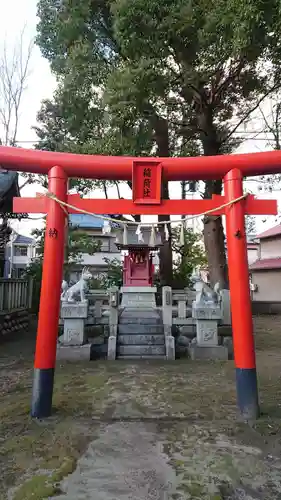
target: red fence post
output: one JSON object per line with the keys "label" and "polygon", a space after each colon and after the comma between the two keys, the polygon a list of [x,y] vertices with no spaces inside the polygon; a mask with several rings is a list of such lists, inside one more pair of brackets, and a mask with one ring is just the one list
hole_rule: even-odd
{"label": "red fence post", "polygon": [[[65,212],[57,202],[49,198],[48,201],[47,220],[45,238],[43,268],[39,314],[34,369],[34,374],[31,413],[33,417],[42,418],[50,416],[52,409],[52,401],[56,355],[59,317],[60,309],[60,300],[64,255],[65,225]],[[62,168],[56,166],[51,168],[48,175],[49,181],[49,191],[63,201],[67,201],[67,184],[68,180],[67,176]]]}
{"label": "red fence post", "polygon": [[[259,409],[254,340],[251,302],[249,284],[249,275],[247,253],[247,247],[245,227],[245,199],[231,205],[225,208],[229,280],[230,288],[233,340],[234,348],[234,356],[236,368],[236,381],[238,406],[243,418],[247,420],[254,419],[259,416]],[[229,202],[243,195],[243,177],[241,171],[237,169],[233,169],[227,173],[224,179],[225,201]]]}

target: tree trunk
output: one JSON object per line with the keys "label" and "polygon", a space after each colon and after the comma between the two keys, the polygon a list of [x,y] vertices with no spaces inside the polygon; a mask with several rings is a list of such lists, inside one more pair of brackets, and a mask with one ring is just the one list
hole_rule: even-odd
{"label": "tree trunk", "polygon": [[[228,270],[225,251],[225,239],[221,216],[204,216],[204,243],[207,256],[210,282],[213,287],[218,282],[221,288],[229,288],[228,279]],[[207,181],[205,187],[204,198],[211,198],[213,194],[221,194],[222,188],[222,181]]]}
{"label": "tree trunk", "polygon": [[210,282],[213,287],[217,283],[219,283],[221,288],[228,288],[228,270],[225,255],[225,248],[224,244],[225,240],[221,217],[205,217],[204,222],[204,240],[208,263]]}
{"label": "tree trunk", "polygon": [[[171,231],[170,224],[168,225],[169,235],[169,240],[167,241],[165,236],[165,228],[163,224],[159,225],[159,230],[163,244],[160,248],[159,255],[159,268],[160,286],[172,286],[173,280],[173,261],[172,257],[171,236]],[[168,182],[163,181],[162,186],[162,198],[168,199],[169,197]],[[170,215],[159,215],[158,220],[159,222],[163,221],[170,220]]]}
{"label": "tree trunk", "polygon": [[[159,227],[159,231],[161,236],[162,242],[159,253],[159,270],[160,286],[172,286],[173,280],[173,263],[171,241],[171,229],[170,224],[167,225],[170,237],[166,241],[165,234],[165,228],[162,223]],[[169,137],[168,124],[167,120],[155,115],[152,120],[155,133],[155,139],[157,146],[157,154],[161,157],[169,157]],[[163,179],[161,189],[161,196],[165,199],[169,199],[169,193],[168,182]],[[170,214],[165,215],[158,215],[158,222],[170,221]]]}
{"label": "tree trunk", "polygon": [[[221,288],[228,288],[228,272],[225,249],[225,239],[221,216],[206,216],[204,219],[204,240],[208,263],[210,282],[213,287],[218,282]],[[201,140],[205,156],[211,156],[218,155],[220,151],[220,143],[217,136],[216,128],[213,122],[212,110],[207,108],[202,113],[199,120],[199,127],[205,131],[201,133]],[[222,190],[222,180],[206,181],[205,186],[204,198],[211,198],[213,194],[221,194]]]}

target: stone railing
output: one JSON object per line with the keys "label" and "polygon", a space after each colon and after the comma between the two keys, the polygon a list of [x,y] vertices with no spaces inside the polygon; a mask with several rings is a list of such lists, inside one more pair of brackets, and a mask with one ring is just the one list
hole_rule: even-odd
{"label": "stone railing", "polygon": [[189,324],[192,316],[192,304],[196,297],[196,292],[187,288],[183,290],[172,290],[172,324],[177,325],[184,325]]}
{"label": "stone railing", "polygon": [[188,289],[182,290],[173,290],[169,287],[162,287],[162,310],[163,324],[167,331],[171,331],[173,325],[183,325],[192,324],[192,303],[195,299],[196,295],[196,292]]}
{"label": "stone railing", "polygon": [[99,289],[95,290],[91,289],[87,295],[86,293],[86,298],[89,303],[89,312],[87,320],[85,325],[104,325],[109,323],[109,313],[108,315],[109,307],[109,290],[101,290]]}
{"label": "stone railing", "polygon": [[[178,326],[192,325],[196,323],[192,317],[192,305],[196,298],[196,291],[187,288],[183,290],[172,290],[171,287],[162,287],[162,313],[164,326],[171,329],[173,325]],[[221,319],[218,324],[225,325],[231,325],[230,305],[229,290],[221,290],[219,293],[219,300],[221,311]]]}

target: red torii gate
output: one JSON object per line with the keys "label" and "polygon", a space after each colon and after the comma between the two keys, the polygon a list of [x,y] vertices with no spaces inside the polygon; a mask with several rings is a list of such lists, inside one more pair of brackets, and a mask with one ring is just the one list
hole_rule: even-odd
{"label": "red torii gate", "polygon": [[[98,214],[111,213],[134,214],[199,214],[215,208],[214,215],[225,215],[228,254],[232,320],[238,406],[243,418],[256,418],[259,414],[259,408],[251,304],[249,286],[245,227],[244,218],[246,214],[277,214],[277,202],[273,200],[257,200],[254,196],[243,197],[243,177],[281,172],[281,151],[274,152],[210,157],[178,158],[143,158],[79,155],[28,150],[9,147],[0,147],[0,165],[5,169],[41,174],[48,174],[49,182],[48,190],[54,197],[46,196],[35,198],[14,198],[14,212],[47,213],[47,220],[40,305],[35,359],[32,404],[31,415],[38,418],[47,417],[51,415],[61,289],[64,249],[65,221],[67,213],[75,213],[82,209]],[[77,195],[68,195],[68,177],[81,177],[108,180],[133,180],[133,200],[106,200],[82,199]],[[163,178],[169,181],[209,179],[224,179],[224,196],[215,196],[210,200],[161,200],[161,183]],[[74,206],[74,209],[65,209],[54,198]],[[222,209],[217,207],[229,203]]]}

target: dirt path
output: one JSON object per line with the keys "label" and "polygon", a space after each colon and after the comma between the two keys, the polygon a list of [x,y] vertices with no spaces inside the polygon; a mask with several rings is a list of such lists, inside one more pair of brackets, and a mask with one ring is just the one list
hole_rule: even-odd
{"label": "dirt path", "polygon": [[[151,423],[136,422],[132,423],[114,423],[101,430],[99,438],[91,443],[86,452],[78,462],[76,470],[61,483],[61,494],[54,500],[122,500],[209,499],[213,500],[226,499],[281,499],[281,462],[278,457],[264,454],[262,448],[246,445],[230,436],[230,428],[223,426],[220,434],[217,425],[207,424],[199,425],[183,423],[179,424],[156,425]],[[253,436],[255,443],[258,438]]]}
{"label": "dirt path", "polygon": [[87,451],[79,461],[77,469],[62,483],[61,488],[67,493],[54,498],[58,500],[86,500],[90,499],[101,500],[126,500],[130,499],[139,500],[147,499],[152,500],[169,498],[166,496],[176,491],[173,487],[176,481],[176,476],[172,467],[168,462],[159,444],[155,439],[157,435],[153,424],[144,425],[142,422],[136,423],[115,423],[107,426],[102,430],[98,439],[91,443]]}
{"label": "dirt path", "polygon": [[205,499],[214,500],[237,499],[253,500],[260,499],[281,500],[281,427],[281,380],[280,361],[281,354],[280,317],[256,319],[257,355],[261,404],[263,416],[252,428],[237,421],[234,370],[233,362],[222,363],[179,361],[170,363],[156,362],[117,362],[65,363],[57,366],[54,399],[54,416],[45,422],[34,421],[29,416],[34,340],[28,338],[1,346],[0,376],[3,395],[0,408],[0,499],[22,500],[52,498],[64,500],[84,499],[105,500],[168,500]]}

